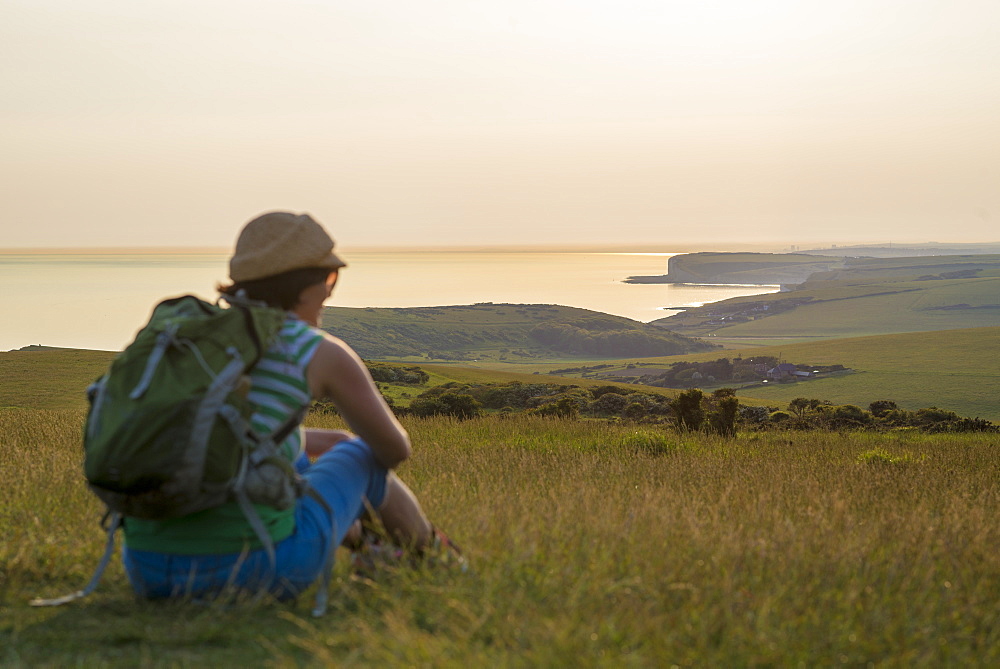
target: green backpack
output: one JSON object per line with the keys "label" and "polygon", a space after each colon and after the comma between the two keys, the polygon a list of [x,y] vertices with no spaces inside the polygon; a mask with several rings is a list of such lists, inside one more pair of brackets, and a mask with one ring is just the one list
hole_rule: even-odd
{"label": "green backpack", "polygon": [[91,403],[84,430],[84,470],[90,489],[109,507],[105,519],[108,536],[105,554],[90,582],[82,591],[54,600],[33,600],[34,605],[58,605],[88,595],[96,586],[113,552],[114,534],[124,516],[156,520],[178,517],[236,500],[275,566],[274,545],[253,506],[254,502],[285,510],[307,491],[320,500],[277,450],[281,442],[300,424],[308,407],[304,407],[270,435],[255,435],[249,424],[255,407],[248,401],[249,373],[278,334],[286,317],[284,311],[234,298],[227,309],[190,295],[163,301],[155,307],[149,322],[102,376],[87,391]]}

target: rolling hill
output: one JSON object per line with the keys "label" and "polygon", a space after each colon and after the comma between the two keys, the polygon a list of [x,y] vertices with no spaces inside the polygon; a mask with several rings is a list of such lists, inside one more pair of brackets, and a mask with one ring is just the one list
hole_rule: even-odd
{"label": "rolling hill", "polygon": [[712,345],[670,332],[660,327],[617,316],[566,306],[482,303],[462,306],[405,308],[361,308],[327,307],[323,315],[323,328],[350,343],[361,356],[370,359],[443,360],[473,360],[592,359],[658,355],[673,355],[712,349]]}
{"label": "rolling hill", "polygon": [[733,342],[745,340],[785,342],[789,339],[827,338],[996,326],[1000,325],[1000,256],[994,255],[846,259],[845,266],[814,274],[793,290],[765,295],[735,298],[693,309],[653,322],[677,332]]}
{"label": "rolling hill", "polygon": [[[909,410],[934,406],[1000,423],[1000,356],[995,355],[1000,345],[1000,327],[824,340],[767,347],[746,347],[730,351],[713,351],[677,356],[619,360],[621,369],[630,364],[661,366],[684,360],[712,360],[725,356],[778,355],[789,362],[818,365],[841,364],[853,370],[849,373],[794,383],[739,389],[739,395],[744,401],[782,406],[795,397],[805,396],[864,406],[877,399],[892,399]],[[60,349],[41,351],[19,351],[0,353],[0,407],[24,407],[48,409],[79,409],[86,408],[85,387],[107,369],[114,352]],[[608,383],[600,378],[583,379],[554,376],[547,374],[566,365],[556,360],[547,363],[541,359],[517,364],[481,361],[475,369],[458,364],[420,365],[432,376],[428,386],[454,381],[462,383],[510,382],[571,383],[586,386]],[[607,360],[609,373],[616,373],[615,361]],[[672,390],[658,389],[654,392],[673,394]],[[418,392],[411,389],[396,389],[400,392]]]}

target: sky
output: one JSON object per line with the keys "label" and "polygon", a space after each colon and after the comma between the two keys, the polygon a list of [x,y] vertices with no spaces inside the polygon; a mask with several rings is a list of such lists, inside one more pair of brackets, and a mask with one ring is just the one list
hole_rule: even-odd
{"label": "sky", "polygon": [[688,244],[761,243],[775,244],[999,241],[1000,227],[1000,3],[995,0],[504,0],[344,1],[260,0],[4,0],[0,10],[0,248],[103,246],[231,246],[241,224],[260,212],[277,209],[310,212],[329,227],[341,247],[475,245],[635,245],[671,251]]}

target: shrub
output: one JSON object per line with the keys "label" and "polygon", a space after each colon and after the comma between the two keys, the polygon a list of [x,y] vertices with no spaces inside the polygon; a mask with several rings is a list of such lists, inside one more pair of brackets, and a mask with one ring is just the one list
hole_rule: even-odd
{"label": "shrub", "polygon": [[826,407],[822,414],[829,422],[830,426],[839,429],[863,427],[871,423],[871,415],[866,412],[858,406],[849,404],[829,407]]}
{"label": "shrub", "polygon": [[625,406],[621,413],[622,417],[631,420],[638,420],[648,415],[648,411],[645,405],[640,402],[632,402]]}
{"label": "shrub", "polygon": [[438,415],[447,415],[448,410],[448,406],[438,398],[433,397],[415,399],[409,406],[410,412],[412,415],[420,417],[428,417]]}
{"label": "shrub", "polygon": [[602,395],[589,405],[589,410],[594,413],[602,415],[620,414],[630,402],[625,395],[609,392]]}
{"label": "shrub", "polygon": [[769,418],[769,422],[776,424],[784,424],[789,422],[793,417],[789,412],[781,410],[770,412]]}
{"label": "shrub", "polygon": [[770,413],[767,407],[759,406],[740,406],[737,413],[738,421],[744,424],[752,426],[760,426],[765,425],[768,421]]}
{"label": "shrub", "polygon": [[697,388],[681,392],[671,404],[675,414],[678,428],[682,430],[696,431],[700,429],[705,417],[705,412],[702,406],[703,392]]}
{"label": "shrub", "polygon": [[410,406],[410,412],[415,416],[427,417],[437,415],[448,415],[463,419],[475,417],[481,414],[481,404],[469,394],[450,392],[446,392],[436,397],[424,397],[414,400]]}
{"label": "shrub", "polygon": [[720,435],[730,437],[736,434],[735,424],[739,408],[739,400],[735,397],[730,395],[722,397],[717,403],[717,409],[709,413],[709,425],[714,432]]}
{"label": "shrub", "polygon": [[426,384],[429,380],[429,374],[420,368],[415,366],[402,367],[383,363],[373,363],[365,362],[372,377],[376,382],[391,383],[401,383],[415,385]]}
{"label": "shrub", "polygon": [[563,397],[555,402],[548,403],[530,411],[531,414],[543,416],[570,419],[576,419],[579,415],[579,405],[570,397]]}
{"label": "shrub", "polygon": [[883,418],[888,414],[899,409],[898,405],[893,400],[877,400],[870,403],[868,408],[871,414],[877,418]]}

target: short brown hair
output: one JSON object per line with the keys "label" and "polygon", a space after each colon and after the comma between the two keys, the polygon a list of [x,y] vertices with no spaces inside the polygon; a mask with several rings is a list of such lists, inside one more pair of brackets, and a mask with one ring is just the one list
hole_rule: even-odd
{"label": "short brown hair", "polygon": [[242,290],[248,299],[261,301],[272,307],[288,310],[294,309],[299,303],[299,298],[303,290],[315,284],[324,282],[337,270],[321,267],[311,267],[292,270],[275,275],[246,281],[237,281],[229,285],[219,284],[216,289],[223,295],[235,297]]}

